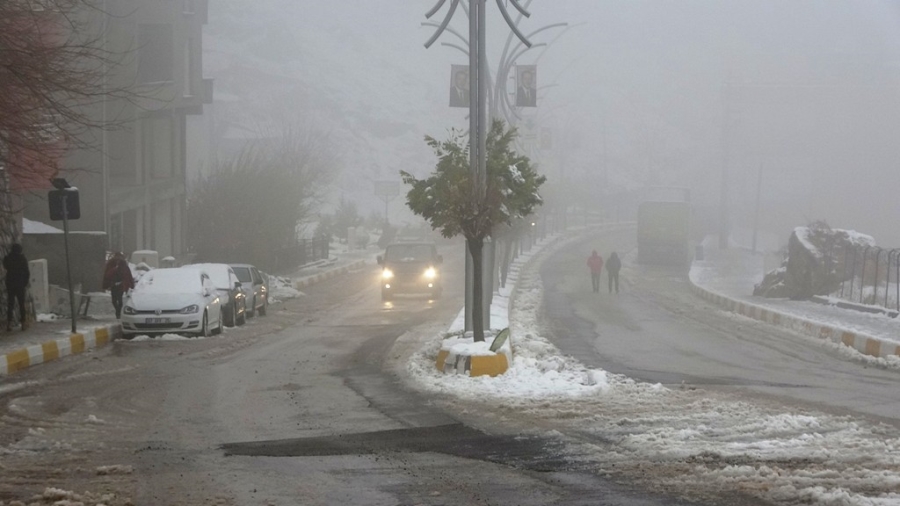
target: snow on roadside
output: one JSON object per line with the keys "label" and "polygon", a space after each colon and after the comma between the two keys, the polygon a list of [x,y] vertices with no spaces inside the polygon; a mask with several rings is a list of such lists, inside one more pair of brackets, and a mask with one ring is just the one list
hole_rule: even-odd
{"label": "snow on roadside", "polygon": [[749,401],[727,394],[689,387],[670,388],[657,384],[643,383],[598,369],[588,369],[572,357],[565,356],[543,335],[537,317],[542,300],[542,283],[534,269],[527,269],[517,282],[515,301],[509,318],[514,361],[508,372],[495,378],[440,374],[433,362],[440,347],[440,335],[412,357],[407,369],[417,385],[426,391],[463,400],[480,411],[510,420],[531,419],[529,426],[545,427],[549,436],[560,430],[572,441],[571,458],[603,470],[622,473],[661,490],[677,490],[690,495],[742,493],[774,502],[856,506],[899,505],[900,497],[900,440],[896,429],[886,425],[875,425],[848,417],[792,409],[759,400]]}

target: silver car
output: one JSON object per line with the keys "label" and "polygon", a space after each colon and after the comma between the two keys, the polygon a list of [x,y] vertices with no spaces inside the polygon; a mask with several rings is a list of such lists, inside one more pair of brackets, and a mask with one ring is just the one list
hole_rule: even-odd
{"label": "silver car", "polygon": [[229,264],[232,268],[242,285],[242,290],[246,297],[247,316],[252,317],[258,315],[265,316],[267,312],[269,290],[267,276],[263,275],[256,267],[250,264]]}

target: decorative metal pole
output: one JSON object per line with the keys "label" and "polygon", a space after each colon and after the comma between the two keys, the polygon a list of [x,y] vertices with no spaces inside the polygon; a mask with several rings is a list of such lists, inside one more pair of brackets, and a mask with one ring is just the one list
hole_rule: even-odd
{"label": "decorative metal pole", "polygon": [[[473,186],[474,200],[480,203],[486,194],[486,170],[487,106],[489,73],[487,68],[486,47],[486,0],[468,0],[469,31],[468,44],[470,91],[469,123],[470,173],[474,182]],[[478,308],[484,316],[483,320],[489,329],[490,305],[490,292],[486,298],[481,294],[474,294],[473,283],[475,272],[470,273],[470,263],[468,253],[466,259],[466,331],[471,329],[471,316],[474,310],[474,300],[479,300],[482,307]],[[437,30],[425,44],[428,49],[447,28],[461,0],[450,0],[450,6],[447,14]],[[531,47],[531,43],[520,32],[510,17],[503,0],[497,0],[497,5],[510,28],[526,46]],[[437,4],[426,13],[426,18],[430,18],[442,8],[448,0],[438,0]],[[517,0],[508,0],[525,17],[531,16]]]}

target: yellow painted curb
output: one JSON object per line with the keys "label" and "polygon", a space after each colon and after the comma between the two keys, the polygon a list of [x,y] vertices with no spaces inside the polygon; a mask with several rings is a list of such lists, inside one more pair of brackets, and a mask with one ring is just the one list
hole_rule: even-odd
{"label": "yellow painted curb", "polygon": [[509,366],[506,355],[502,353],[497,353],[493,356],[475,356],[471,357],[471,364],[470,375],[471,377],[486,375],[494,377],[504,373],[508,370]]}
{"label": "yellow painted curb", "polygon": [[449,350],[440,350],[437,357],[436,362],[437,370],[443,372],[444,368],[445,360],[449,354]]}
{"label": "yellow painted curb", "polygon": [[461,354],[454,354],[449,352],[449,350],[441,350],[438,354],[436,365],[438,370],[446,374],[461,374],[473,377],[486,375],[494,377],[504,373],[509,369],[509,359],[504,351],[497,352],[495,355],[485,356],[472,356]]}
{"label": "yellow painted curb", "polygon": [[114,324],[93,329],[86,335],[79,333],[72,334],[66,338],[50,341],[9,352],[0,356],[0,376],[12,374],[34,365],[51,361],[70,355],[78,354],[92,348],[102,346],[117,338],[122,336],[121,324]]}

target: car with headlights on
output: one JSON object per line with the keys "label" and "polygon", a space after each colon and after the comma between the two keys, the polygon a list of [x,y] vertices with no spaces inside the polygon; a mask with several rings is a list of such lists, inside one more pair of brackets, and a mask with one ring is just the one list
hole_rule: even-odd
{"label": "car with headlights on", "polygon": [[247,316],[252,317],[256,315],[265,316],[267,312],[268,300],[268,287],[267,276],[265,276],[254,266],[250,264],[229,264],[242,284],[242,289],[246,297],[247,305]]}
{"label": "car with headlights on", "polygon": [[395,242],[387,245],[384,254],[377,257],[377,262],[383,268],[380,275],[382,300],[389,301],[397,294],[427,294],[433,298],[440,298],[442,291],[442,283],[440,269],[443,259],[437,252],[434,242],[416,241],[409,242]]}
{"label": "car with headlights on", "polygon": [[207,273],[222,299],[222,306],[223,318],[225,326],[232,327],[243,325],[246,321],[246,297],[242,289],[242,285],[234,271],[228,264],[220,263],[200,263],[184,265],[180,269],[191,270],[199,270]]}
{"label": "car with headlights on", "polygon": [[190,271],[174,268],[152,269],[142,276],[124,301],[121,322],[123,333],[127,336],[141,334],[152,335],[168,333],[208,336],[212,333],[221,333],[223,328],[220,296],[208,274],[202,271]]}

